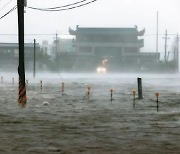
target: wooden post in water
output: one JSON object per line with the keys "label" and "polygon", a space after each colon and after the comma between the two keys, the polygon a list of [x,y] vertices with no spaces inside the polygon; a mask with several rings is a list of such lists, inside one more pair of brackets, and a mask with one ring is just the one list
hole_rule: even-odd
{"label": "wooden post in water", "polygon": [[159,112],[159,93],[154,94],[156,95],[157,101],[156,99],[157,105],[157,112]]}
{"label": "wooden post in water", "polygon": [[40,88],[42,92],[42,79],[40,82]]}
{"label": "wooden post in water", "polygon": [[111,103],[113,99],[113,89],[110,90],[111,96]]}
{"label": "wooden post in water", "polygon": [[143,99],[142,90],[142,79],[141,78],[137,78],[138,86],[138,97],[139,99]]}
{"label": "wooden post in water", "polygon": [[90,92],[91,88],[92,87],[88,86],[88,90],[87,94],[88,96],[88,100],[90,97]]}
{"label": "wooden post in water", "polygon": [[62,96],[64,93],[64,82],[62,82]]}
{"label": "wooden post in water", "polygon": [[135,107],[135,99],[136,91],[133,91],[133,110]]}

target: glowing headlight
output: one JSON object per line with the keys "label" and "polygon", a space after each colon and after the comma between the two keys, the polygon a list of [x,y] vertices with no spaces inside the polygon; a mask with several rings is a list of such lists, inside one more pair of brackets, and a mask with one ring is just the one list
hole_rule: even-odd
{"label": "glowing headlight", "polygon": [[98,67],[97,70],[98,73],[106,73],[106,68],[102,67]]}

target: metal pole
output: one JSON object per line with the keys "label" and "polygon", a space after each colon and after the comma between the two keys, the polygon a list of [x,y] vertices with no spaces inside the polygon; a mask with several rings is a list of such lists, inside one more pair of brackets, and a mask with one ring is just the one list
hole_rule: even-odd
{"label": "metal pole", "polygon": [[157,10],[157,26],[156,39],[156,57],[158,61],[158,37],[159,33],[158,35],[159,31],[158,27],[159,25],[159,14]]}
{"label": "metal pole", "polygon": [[33,72],[33,76],[35,79],[35,75],[36,63],[36,40],[34,38],[34,59]]}
{"label": "metal pole", "polygon": [[59,71],[58,62],[58,43],[57,45],[58,41],[58,35],[56,31],[56,59],[57,71]]}
{"label": "metal pole", "polygon": [[141,78],[137,78],[138,86],[138,97],[139,99],[143,99],[142,90],[142,79]]}
{"label": "metal pole", "polygon": [[56,54],[57,52],[57,40],[58,34],[56,32]]}
{"label": "metal pole", "polygon": [[157,96],[157,112],[159,112],[159,101]]}
{"label": "metal pole", "polygon": [[177,33],[177,70],[179,73],[179,35]]}
{"label": "metal pole", "polygon": [[157,112],[159,112],[159,93],[154,94],[156,95],[157,101],[156,100],[157,104]]}
{"label": "metal pole", "polygon": [[25,73],[24,58],[24,0],[17,0],[18,19],[18,33],[19,49],[19,64],[18,68],[19,80],[19,97],[18,101],[20,106],[25,106],[27,100],[26,95],[25,77]]}
{"label": "metal pole", "polygon": [[166,56],[167,52],[167,31],[166,29],[165,36],[165,63],[167,60],[167,54]]}

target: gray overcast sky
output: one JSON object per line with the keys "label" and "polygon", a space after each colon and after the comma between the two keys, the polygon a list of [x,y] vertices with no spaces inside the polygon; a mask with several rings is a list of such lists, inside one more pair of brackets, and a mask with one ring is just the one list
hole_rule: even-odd
{"label": "gray overcast sky", "polygon": [[[166,28],[168,31],[168,33],[175,34],[180,32],[180,23],[179,18],[180,10],[179,8],[180,4],[180,0],[97,0],[96,2],[83,7],[67,11],[57,12],[49,12],[37,11],[29,9],[26,9],[25,18],[25,33],[31,34],[34,33],[49,33],[68,34],[68,27],[75,29],[76,25],[80,25],[82,27],[134,27],[134,25],[138,25],[138,30],[147,29],[144,37],[145,41],[145,47],[141,50],[149,52],[155,51],[155,41],[156,36],[147,34],[156,34],[156,14],[159,10],[159,33],[164,34]],[[6,17],[0,20],[0,34],[5,33],[17,33],[17,11],[14,11]],[[64,5],[75,2],[76,2],[81,0],[27,0],[28,6],[38,7],[42,8],[58,6]],[[1,16],[14,6],[15,6],[18,0],[0,0],[0,16]],[[25,39],[26,42],[31,42],[35,37],[41,43],[42,39],[47,39],[52,40],[54,36],[43,36],[39,37],[35,36],[26,36]],[[13,42],[17,41],[17,38],[13,36],[0,36],[0,42]],[[159,36],[159,50],[162,51],[164,50],[164,40],[161,38],[164,36]],[[169,49],[174,37],[171,36],[168,41]],[[9,2],[9,3],[4,9],[3,7]]]}

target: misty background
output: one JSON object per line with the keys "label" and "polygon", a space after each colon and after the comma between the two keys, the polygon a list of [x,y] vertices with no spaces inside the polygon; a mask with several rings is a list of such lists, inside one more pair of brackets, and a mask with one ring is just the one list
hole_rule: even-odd
{"label": "misty background", "polygon": [[[164,39],[163,39],[165,32],[167,28],[169,38],[167,44],[168,51],[170,50],[174,40],[175,35],[180,31],[180,23],[178,20],[178,15],[180,11],[178,7],[180,4],[179,0],[153,0],[149,1],[141,0],[99,0],[95,2],[86,6],[66,11],[54,12],[49,12],[39,11],[33,10],[26,8],[25,19],[25,34],[32,34],[30,35],[25,35],[25,42],[33,42],[34,37],[40,43],[45,40],[53,41],[57,32],[60,36],[65,38],[70,37],[68,31],[69,27],[74,28],[78,25],[82,27],[134,27],[134,25],[137,25],[139,30],[145,28],[146,30],[144,37],[144,48],[141,49],[141,51],[146,52],[155,52],[156,48],[156,26],[157,10],[159,13],[159,52],[164,52]],[[0,21],[0,42],[17,42],[17,36],[9,35],[1,35],[4,34],[17,34],[17,9],[1,20]],[[59,1],[55,0],[27,0],[27,5],[29,6],[41,8],[52,7],[64,5],[78,1],[76,0],[63,0]],[[0,0],[0,16],[4,15],[8,11],[17,4],[16,0]],[[31,35],[33,34],[50,34],[48,35]]]}
{"label": "misty background", "polygon": [[[174,48],[178,43],[173,41],[180,30],[180,24],[178,16],[180,12],[179,8],[180,0],[98,0],[88,5],[67,11],[53,12],[38,11],[26,8],[25,12],[25,50],[26,84],[21,84],[21,78],[23,71],[19,68],[20,75],[18,77],[17,69],[19,56],[18,39],[18,33],[17,8],[2,19],[1,17],[4,15],[17,4],[17,0],[0,0],[0,69],[1,74],[0,89],[0,122],[1,126],[0,133],[0,153],[95,153],[105,153],[109,154],[130,153],[169,153],[180,154],[180,142],[179,138],[180,134],[180,101],[179,97],[180,91],[180,74],[177,69],[179,62],[178,58],[174,56],[174,61],[164,61],[163,57],[165,45],[165,32],[167,28],[167,52],[171,52],[178,53],[178,47]],[[92,46],[93,54],[85,56],[81,53],[87,50],[80,48],[82,52],[58,52],[57,44],[62,45],[64,42],[57,42],[60,37],[61,41],[66,38],[71,38],[69,43],[81,44],[82,42],[86,45],[99,43],[101,46]],[[67,5],[81,0],[27,0],[27,6],[41,8],[46,8]],[[102,74],[95,73],[95,69],[101,62],[106,66],[108,60],[110,65],[106,67],[116,70],[112,73]],[[159,13],[159,51],[161,54],[161,61],[156,54],[156,30],[157,10]],[[72,35],[68,34],[71,27],[71,33],[81,34],[85,31],[87,35],[94,34],[99,39],[86,39],[90,36],[81,37]],[[45,53],[47,41],[52,44],[53,58]],[[138,96],[141,91],[137,85],[137,78],[142,77],[143,99]],[[36,71],[38,72],[35,77],[35,68],[33,56],[34,51],[34,45],[36,45]],[[127,69],[127,64],[135,73],[126,73],[122,72],[122,68]],[[86,73],[78,72],[80,66],[83,69],[89,68],[90,72]],[[49,69],[55,72],[47,72],[43,65],[48,63]],[[127,35],[129,42],[124,41],[124,37],[121,37],[122,32]],[[18,103],[25,104],[27,98],[27,104],[25,108],[19,108]],[[125,50],[124,43],[129,47],[136,47],[136,49]],[[145,28],[145,33],[143,36],[138,34]],[[157,72],[146,71],[146,67]],[[94,27],[105,27],[104,29],[92,28]],[[96,31],[102,33],[106,36],[97,34]],[[121,36],[116,41],[116,35]],[[126,56],[123,51],[128,51]],[[73,70],[73,66],[79,66]],[[69,69],[69,72],[62,72]],[[114,48],[111,44],[115,44]]]}

